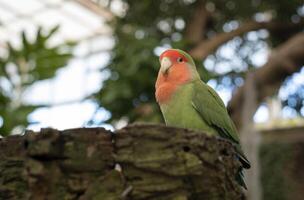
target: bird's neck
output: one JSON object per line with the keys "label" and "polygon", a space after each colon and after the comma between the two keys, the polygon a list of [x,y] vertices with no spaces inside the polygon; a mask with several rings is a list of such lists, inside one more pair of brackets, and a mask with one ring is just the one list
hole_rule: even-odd
{"label": "bird's neck", "polygon": [[181,70],[177,71],[172,71],[166,75],[165,75],[160,72],[157,79],[155,87],[156,87],[156,91],[155,93],[156,99],[159,104],[163,104],[169,101],[175,93],[178,88],[179,87],[186,84],[192,80],[189,70]]}

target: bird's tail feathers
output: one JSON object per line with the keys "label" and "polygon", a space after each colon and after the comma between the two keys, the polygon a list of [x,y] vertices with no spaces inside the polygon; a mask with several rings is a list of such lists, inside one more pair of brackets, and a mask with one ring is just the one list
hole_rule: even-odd
{"label": "bird's tail feathers", "polygon": [[246,158],[244,154],[240,153],[239,153],[238,157],[241,163],[243,168],[248,169],[251,167],[249,160]]}
{"label": "bird's tail feathers", "polygon": [[247,190],[247,188],[246,184],[244,180],[243,169],[244,168],[240,167],[237,174],[236,175],[236,179],[239,184]]}

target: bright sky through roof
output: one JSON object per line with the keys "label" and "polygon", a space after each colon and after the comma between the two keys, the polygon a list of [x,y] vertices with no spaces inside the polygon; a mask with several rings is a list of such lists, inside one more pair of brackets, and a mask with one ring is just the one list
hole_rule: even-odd
{"label": "bright sky through roof", "polygon": [[[1,56],[5,56],[5,42],[8,41],[18,47],[20,44],[20,35],[21,31],[25,31],[28,38],[33,38],[36,33],[38,26],[42,26],[44,30],[50,29],[57,25],[61,25],[59,31],[51,40],[49,45],[55,45],[64,41],[77,41],[78,43],[74,51],[75,58],[72,59],[66,67],[58,71],[54,79],[41,81],[35,84],[26,91],[23,98],[25,102],[33,104],[47,104],[51,106],[38,109],[29,116],[29,120],[36,123],[27,128],[37,130],[43,127],[52,127],[62,129],[77,127],[82,126],[92,117],[98,106],[94,102],[89,100],[82,102],[78,101],[91,94],[99,90],[106,75],[99,72],[101,68],[105,67],[109,59],[109,51],[114,45],[110,27],[106,23],[105,17],[101,16],[102,12],[93,11],[89,9],[81,4],[82,0],[73,1],[53,0],[28,0],[24,1],[14,0],[0,0],[0,50]],[[109,113],[103,111],[98,113],[100,120],[104,120],[109,117]],[[115,12],[122,12],[121,5],[116,2],[114,6]],[[93,4],[87,5],[92,6]]]}

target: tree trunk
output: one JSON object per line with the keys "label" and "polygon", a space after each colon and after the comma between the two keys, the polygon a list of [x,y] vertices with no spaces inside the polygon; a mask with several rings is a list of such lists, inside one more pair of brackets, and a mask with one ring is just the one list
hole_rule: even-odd
{"label": "tree trunk", "polygon": [[11,136],[0,140],[0,199],[77,199],[81,200],[90,199],[132,199],[136,200],[145,199],[169,200],[206,199],[210,200],[223,199],[233,200],[244,199],[242,190],[235,180],[235,175],[240,165],[235,156],[235,151],[232,145],[227,141],[219,138],[209,137],[201,133],[183,129],[153,125],[132,125],[113,133],[101,128],[83,128],[60,131],[53,129],[42,129],[40,133],[28,132],[23,136]]}

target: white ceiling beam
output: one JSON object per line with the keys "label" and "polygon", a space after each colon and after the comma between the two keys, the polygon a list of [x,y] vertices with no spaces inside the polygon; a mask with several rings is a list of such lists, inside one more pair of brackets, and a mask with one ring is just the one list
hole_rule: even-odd
{"label": "white ceiling beam", "polygon": [[110,10],[105,8],[90,0],[76,0],[73,2],[76,2],[83,6],[84,7],[88,9],[92,12],[93,12],[98,15],[105,18],[107,21],[111,21],[115,16]]}

